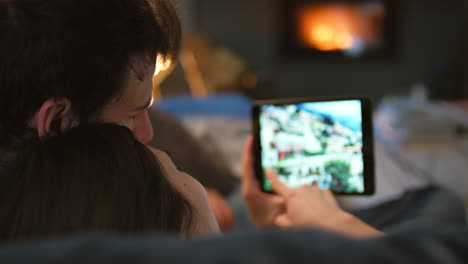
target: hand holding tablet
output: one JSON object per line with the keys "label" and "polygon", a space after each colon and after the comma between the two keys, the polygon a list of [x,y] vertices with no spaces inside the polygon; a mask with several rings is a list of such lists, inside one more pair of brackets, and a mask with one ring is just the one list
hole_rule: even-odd
{"label": "hand holding tablet", "polygon": [[273,169],[283,183],[292,188],[315,183],[322,189],[329,189],[338,194],[369,195],[374,193],[374,167],[372,122],[370,101],[365,98],[329,98],[325,99],[300,99],[257,101],[253,107],[255,171],[263,190],[267,192],[272,192],[271,183],[265,176],[265,169]]}

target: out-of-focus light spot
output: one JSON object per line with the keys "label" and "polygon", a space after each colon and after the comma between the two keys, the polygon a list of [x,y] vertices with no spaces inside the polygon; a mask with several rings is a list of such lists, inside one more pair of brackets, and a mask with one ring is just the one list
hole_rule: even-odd
{"label": "out-of-focus light spot", "polygon": [[304,7],[298,11],[298,23],[300,32],[300,36],[304,44],[310,47],[323,51],[327,51],[346,50],[352,48],[354,44],[354,36],[359,34],[359,27],[360,21],[356,13],[356,10],[352,7],[333,4],[326,4],[322,5],[313,5]]}
{"label": "out-of-focus light spot", "polygon": [[155,76],[159,74],[159,73],[168,69],[169,69],[172,63],[172,61],[170,60],[165,60],[163,59],[159,56],[157,56],[156,65],[154,74]]}
{"label": "out-of-focus light spot", "polygon": [[334,33],[332,27],[328,26],[330,25],[323,24],[319,24],[310,29],[312,33],[312,38],[314,41],[321,42],[328,42],[332,40],[333,38]]}
{"label": "out-of-focus light spot", "polygon": [[336,34],[334,38],[335,45],[338,49],[345,50],[352,48],[354,42],[353,37],[350,33],[346,32],[342,32],[337,34]]}

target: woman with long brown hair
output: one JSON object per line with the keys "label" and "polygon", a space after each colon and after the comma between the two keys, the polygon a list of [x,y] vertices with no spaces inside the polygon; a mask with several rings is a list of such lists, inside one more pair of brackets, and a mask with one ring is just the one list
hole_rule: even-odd
{"label": "woman with long brown hair", "polygon": [[0,237],[4,240],[12,240],[64,236],[79,232],[111,232],[123,234],[135,234],[149,232],[163,232],[176,233],[188,236],[202,234],[216,233],[218,228],[202,186],[190,176],[178,170],[164,152],[149,148],[136,140],[129,129],[115,124],[96,124],[81,125],[62,134],[42,141],[38,141],[22,153],[17,160],[0,179]]}

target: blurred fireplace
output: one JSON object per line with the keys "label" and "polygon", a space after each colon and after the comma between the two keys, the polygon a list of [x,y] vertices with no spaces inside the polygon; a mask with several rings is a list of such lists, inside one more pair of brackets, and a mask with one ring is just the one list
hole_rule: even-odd
{"label": "blurred fireplace", "polygon": [[342,58],[352,60],[360,59],[389,57],[395,54],[395,7],[392,0],[290,0],[282,0],[281,46],[283,55],[300,57],[309,56],[332,58]]}

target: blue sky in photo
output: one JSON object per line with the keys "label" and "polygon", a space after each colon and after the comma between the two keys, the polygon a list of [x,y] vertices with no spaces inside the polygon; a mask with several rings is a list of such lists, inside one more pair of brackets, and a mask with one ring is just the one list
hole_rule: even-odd
{"label": "blue sky in photo", "polygon": [[362,130],[362,121],[361,102],[358,100],[349,100],[347,101],[341,101],[319,102],[314,102],[308,103],[298,104],[298,108],[315,113],[321,114],[329,117],[334,120],[338,121],[344,125],[354,130]]}

